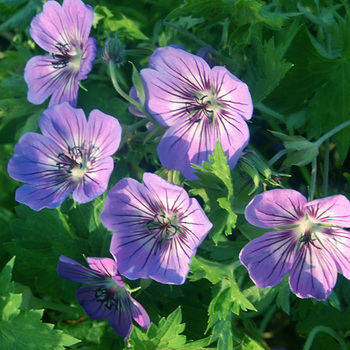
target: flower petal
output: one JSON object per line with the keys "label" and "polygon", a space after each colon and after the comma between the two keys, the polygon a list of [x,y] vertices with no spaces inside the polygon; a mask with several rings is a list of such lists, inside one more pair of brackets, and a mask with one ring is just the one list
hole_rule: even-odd
{"label": "flower petal", "polygon": [[76,109],[72,107],[67,103],[63,103],[47,109],[46,109],[39,120],[39,125],[43,135],[55,141],[65,153],[69,153],[70,149],[76,146],[83,147],[86,137],[86,125],[87,123],[86,118],[82,109]]}
{"label": "flower petal", "polygon": [[324,247],[329,253],[332,257],[336,265],[338,270],[348,279],[350,279],[350,232],[339,228],[334,227],[330,228],[325,228],[323,233],[318,235],[321,242]]}
{"label": "flower petal", "polygon": [[57,163],[60,159],[56,156],[62,151],[54,142],[39,134],[30,132],[23,135],[14,149],[14,153],[8,164],[8,172],[11,177],[18,181],[29,183],[46,182],[52,182],[54,183],[62,177],[58,168]]}
{"label": "flower petal", "polygon": [[[74,189],[73,196],[74,201],[82,204],[91,201],[105,192],[108,186],[109,179],[111,174],[113,170],[114,164],[112,157],[107,157],[98,161],[84,174],[80,178],[75,180],[76,182],[76,188]],[[74,181],[74,175],[73,178]]]}
{"label": "flower petal", "polygon": [[310,216],[316,221],[323,224],[339,226],[344,227],[350,227],[350,202],[345,196],[341,195],[335,195],[328,197],[314,200],[308,203],[305,207]]}
{"label": "flower petal", "polygon": [[60,69],[54,67],[54,58],[51,56],[45,55],[47,56],[35,56],[28,61],[25,67],[24,74],[24,78],[28,86],[28,93],[27,97],[29,101],[34,104],[42,104],[51,94],[50,106],[64,102],[69,102],[72,106],[76,105],[78,90],[78,83],[76,80],[76,73],[73,73],[69,62],[66,67],[58,68]]}
{"label": "flower petal", "polygon": [[290,270],[293,264],[298,240],[298,236],[291,230],[280,230],[278,231],[268,232],[257,238],[249,242],[242,250],[239,257],[243,265],[248,269],[250,277],[259,288],[265,288],[277,285]]}
{"label": "flower petal", "polygon": [[[188,265],[198,246],[203,240],[212,226],[196,200],[190,199],[184,189],[178,186],[171,184],[154,174],[144,173],[144,186],[132,179],[125,178],[118,182],[114,188],[108,192],[104,208],[101,217],[103,224],[112,231],[117,233],[112,237],[110,249],[112,255],[116,257],[120,273],[130,279],[145,278],[152,278],[163,283],[180,284],[184,282],[189,270]],[[177,221],[173,228],[176,232],[168,240],[164,235],[162,226],[149,228],[149,223],[154,222],[156,216],[162,214],[176,213]]]}
{"label": "flower petal", "polygon": [[197,179],[191,164],[202,165],[202,161],[209,162],[209,155],[212,155],[213,151],[218,140],[219,140],[225,153],[228,157],[228,163],[231,169],[235,166],[243,150],[247,145],[249,138],[249,131],[247,125],[241,117],[235,119],[223,112],[217,117],[213,124],[209,119],[205,117],[194,123],[189,118],[186,122],[172,126],[164,135],[159,144],[157,150],[160,161],[165,168],[180,171],[187,179],[192,180]]}
{"label": "flower petal", "polygon": [[65,27],[71,38],[78,42],[85,42],[88,38],[93,23],[94,13],[92,7],[86,4],[80,0],[64,0],[62,6],[64,14]]}
{"label": "flower petal", "polygon": [[84,51],[82,55],[81,61],[81,65],[79,73],[77,77],[78,81],[82,80],[87,79],[88,75],[91,71],[93,67],[95,60],[97,52],[97,40],[93,38],[88,38],[85,44]]}
{"label": "flower petal", "polygon": [[292,292],[296,294],[300,298],[308,298],[312,297],[318,300],[322,301],[328,298],[334,288],[337,278],[337,268],[333,259],[326,249],[324,249],[318,242],[312,243],[301,244],[300,248],[296,254],[294,264],[290,272],[289,281]]}
{"label": "flower petal", "polygon": [[[108,321],[109,323],[117,334],[125,339],[127,339],[131,332],[133,327],[132,317],[131,312],[129,309],[129,305],[119,305],[119,307],[115,308],[114,307],[112,311],[108,316]],[[125,301],[120,301],[120,304],[121,304]]]}
{"label": "flower petal", "polygon": [[87,261],[91,269],[99,272],[100,274],[111,277],[111,278],[117,274],[117,268],[116,263],[113,259],[107,258],[89,257],[88,256]]}
{"label": "flower petal", "polygon": [[171,126],[187,120],[191,117],[188,111],[188,105],[193,100],[194,92],[186,85],[172,76],[162,73],[150,68],[141,70],[140,74],[144,84],[146,97],[146,106],[149,112],[157,122],[159,124],[165,126]]}
{"label": "flower petal", "polygon": [[[152,201],[149,197],[147,189],[137,181],[131,178],[125,178],[121,180],[108,192],[103,210],[100,217],[103,224],[112,232],[117,232],[126,225],[132,227],[145,224],[154,217],[155,213],[151,206]],[[156,203],[152,206],[156,207]],[[118,268],[119,267],[119,260],[118,263]]]}
{"label": "flower petal", "polygon": [[61,6],[58,2],[54,1],[49,1],[43,4],[43,11],[35,16],[31,22],[30,29],[30,35],[38,45],[46,51],[52,53],[60,54],[59,50],[54,46],[58,43],[63,44],[70,42],[70,35],[66,29],[66,24],[64,18],[64,14]]}
{"label": "flower petal", "polygon": [[86,314],[90,317],[95,320],[100,320],[110,315],[114,307],[111,308],[107,307],[105,302],[99,300],[98,293],[99,290],[103,290],[107,287],[103,284],[98,285],[80,287],[77,291],[76,296],[78,301],[82,306]]}
{"label": "flower petal", "polygon": [[211,75],[215,93],[219,102],[225,106],[225,110],[233,116],[236,117],[240,117],[246,120],[251,119],[253,112],[253,105],[250,93],[247,85],[240,80],[231,73],[224,67],[220,66],[215,66],[212,70]]}
{"label": "flower petal", "polygon": [[91,142],[94,148],[92,155],[100,155],[104,157],[112,155],[116,152],[119,146],[121,138],[122,130],[120,125],[117,119],[98,110],[91,110],[88,121],[88,142]]}
{"label": "flower petal", "polygon": [[143,328],[145,329],[149,328],[150,324],[150,319],[147,313],[140,303],[130,296],[130,302],[131,300],[130,307],[133,319]]}
{"label": "flower petal", "polygon": [[34,185],[35,184],[26,184],[20,187],[16,190],[15,199],[17,202],[25,204],[35,211],[39,211],[44,208],[55,208],[62,204],[63,202],[69,195],[73,190],[75,185],[69,182],[56,181],[56,183],[50,182],[52,183],[46,182]]}
{"label": "flower petal", "polygon": [[83,283],[95,283],[100,282],[105,280],[106,278],[102,273],[98,273],[87,268],[82,265],[74,260],[65,256],[61,255],[59,258],[58,271],[57,271],[60,276],[74,282]]}
{"label": "flower petal", "polygon": [[267,191],[254,197],[254,198],[248,205],[245,210],[245,216],[248,222],[256,226],[264,228],[275,228],[283,226],[296,224],[304,215],[304,207],[307,202],[306,198],[297,191],[286,189],[276,189],[274,190]]}
{"label": "flower petal", "polygon": [[196,250],[191,248],[185,238],[180,237],[174,237],[170,240],[166,242],[158,242],[155,235],[151,235],[143,228],[133,231],[133,235],[131,236],[125,232],[119,232],[113,235],[110,250],[118,259],[118,264],[120,273],[129,279],[133,280],[141,278],[151,278],[161,283],[178,285],[184,283],[189,271],[188,265],[191,261],[191,256],[195,254]]}
{"label": "flower petal", "polygon": [[211,70],[208,64],[200,57],[189,53],[182,49],[169,46],[156,49],[150,58],[149,63],[149,68],[153,69],[161,73],[164,73],[174,78],[185,85],[189,88],[195,91],[205,91],[211,88],[209,80]]}

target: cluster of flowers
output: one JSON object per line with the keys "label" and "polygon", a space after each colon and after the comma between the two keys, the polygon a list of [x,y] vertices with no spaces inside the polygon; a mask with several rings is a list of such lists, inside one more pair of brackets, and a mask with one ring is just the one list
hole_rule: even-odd
{"label": "cluster of flowers", "polygon": [[[30,33],[35,42],[52,55],[33,57],[26,65],[24,75],[28,88],[28,101],[39,105],[51,96],[49,107],[40,117],[39,124],[42,134],[28,132],[20,139],[8,164],[8,171],[11,177],[26,184],[16,190],[16,200],[36,210],[58,207],[72,193],[74,200],[79,203],[89,202],[106,191],[114,165],[112,156],[120,145],[122,130],[118,120],[97,110],[91,112],[87,121],[83,111],[76,109],[79,81],[88,77],[97,53],[97,41],[89,36],[93,20],[93,9],[79,0],[64,0],[62,6],[51,0],[44,4],[43,11],[32,19]],[[145,172],[142,184],[131,178],[123,178],[108,192],[100,220],[113,234],[109,251],[114,259],[92,257],[86,258],[91,270],[64,255],[59,258],[58,272],[60,276],[76,282],[91,284],[78,289],[77,298],[87,315],[98,320],[106,317],[116,333],[127,339],[131,331],[133,319],[143,328],[149,328],[150,320],[144,308],[132,297],[120,275],[130,279],[151,278],[164,284],[183,284],[188,274],[191,258],[210,230],[212,226],[196,199],[190,197],[182,187],[169,183],[157,175]],[[190,164],[200,164],[208,159],[219,139],[232,170],[249,140],[249,132],[246,121],[251,118],[253,110],[251,97],[247,86],[223,67],[211,67],[204,59],[181,48],[171,46],[156,49],[149,61],[149,67],[140,71],[146,95],[145,106],[154,121],[168,128],[158,146],[159,159],[164,167],[179,171],[189,180],[197,179]],[[342,227],[350,227],[350,203],[344,196],[338,195],[309,202],[297,191],[276,189],[257,195],[247,207],[245,213],[247,221],[256,226],[275,229],[248,243],[240,253],[241,262],[248,268],[252,280],[261,288],[276,286],[288,272],[291,289],[298,297],[325,300],[330,294],[336,282],[338,269],[346,278],[350,278],[350,234]]]}

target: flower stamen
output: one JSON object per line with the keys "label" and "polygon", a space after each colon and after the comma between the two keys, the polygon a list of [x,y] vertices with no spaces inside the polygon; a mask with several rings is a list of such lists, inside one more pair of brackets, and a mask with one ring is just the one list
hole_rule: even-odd
{"label": "flower stamen", "polygon": [[60,69],[66,67],[71,60],[72,58],[69,52],[68,44],[62,44],[58,43],[54,46],[60,51],[61,54],[52,54],[52,56],[55,60],[51,62],[54,68],[56,69]]}

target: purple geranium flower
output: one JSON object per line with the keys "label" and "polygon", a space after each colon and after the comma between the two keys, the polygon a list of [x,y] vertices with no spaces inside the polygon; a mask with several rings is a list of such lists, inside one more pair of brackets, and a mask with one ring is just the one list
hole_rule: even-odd
{"label": "purple geranium flower", "polygon": [[208,161],[218,140],[219,140],[227,157],[230,168],[234,167],[249,139],[249,131],[246,121],[251,118],[253,109],[251,97],[247,85],[238,79],[225,68],[220,66],[210,67],[204,59],[180,49],[168,46],[156,49],[150,59],[149,68],[143,69],[140,73],[145,86],[146,98],[146,107],[154,119],[161,125],[170,127],[161,140],[158,147],[158,155],[163,166],[169,169],[181,171],[186,178],[191,180],[196,179],[191,163],[201,165],[203,161]]}
{"label": "purple geranium flower", "polygon": [[65,256],[59,256],[58,274],[62,277],[75,282],[91,284],[91,285],[80,287],[77,291],[77,300],[82,306],[86,314],[93,319],[100,320],[107,317],[109,323],[113,328],[116,333],[127,340],[132,329],[133,325],[133,319],[142,327],[146,329],[150,326],[150,320],[148,315],[142,306],[135,299],[131,297],[130,293],[126,288],[121,276],[117,272],[117,263],[113,259],[107,258],[98,258],[88,257],[87,260],[91,270],[71,259]]}
{"label": "purple geranium flower", "polygon": [[118,120],[97,110],[91,111],[88,122],[82,109],[73,109],[67,102],[48,109],[44,112],[39,121],[39,125],[43,135],[31,132],[24,134],[15,148],[13,157],[9,160],[8,169],[9,175],[16,180],[27,183],[16,190],[16,200],[29,206],[33,209],[38,211],[45,207],[52,208],[59,206],[72,191],[75,202],[84,203],[92,200],[103,193],[107,189],[108,181],[114,166],[111,155],[115,153],[120,143],[121,135],[121,128]]}
{"label": "purple geranium flower", "polygon": [[297,191],[285,189],[276,189],[257,195],[246,208],[245,214],[247,221],[258,227],[275,229],[249,242],[242,250],[240,254],[240,261],[247,267],[251,278],[258,287],[263,288],[274,286],[281,282],[284,276],[289,272],[289,281],[291,289],[298,297],[303,298],[313,297],[319,300],[324,300],[329,297],[336,283],[338,270],[348,279],[350,279],[350,233],[342,228],[350,226],[350,201],[342,195],[336,195],[307,202],[306,198]]}
{"label": "purple geranium flower", "polygon": [[118,265],[120,273],[130,279],[151,278],[162,283],[177,284],[183,284],[189,272],[189,264],[198,247],[208,233],[212,226],[196,199],[190,198],[183,188],[168,182],[157,175],[146,172],[143,176],[144,186],[132,178],[125,178],[119,181],[113,189],[108,192],[104,208],[101,215],[101,220],[105,226],[115,233],[112,238],[110,251],[118,260]]}
{"label": "purple geranium flower", "polygon": [[34,17],[31,23],[30,29],[30,33],[35,42],[42,48],[53,55],[36,56],[30,59],[25,67],[24,76],[26,82],[28,86],[28,100],[34,104],[41,104],[52,94],[49,107],[64,102],[69,102],[74,108],[77,104],[78,84],[80,80],[86,79],[92,68],[96,56],[97,48],[97,43],[95,39],[89,37],[94,15],[93,10],[90,6],[86,5],[80,0],[64,0],[62,7],[57,1],[48,1],[44,4],[42,12]]}

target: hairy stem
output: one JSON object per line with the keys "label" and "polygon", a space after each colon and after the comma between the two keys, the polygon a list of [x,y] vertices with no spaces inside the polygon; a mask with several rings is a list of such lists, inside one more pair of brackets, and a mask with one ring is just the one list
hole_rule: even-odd
{"label": "hairy stem", "polygon": [[310,190],[309,197],[309,201],[312,201],[314,198],[316,186],[317,172],[317,157],[315,157],[312,161],[311,179]]}

